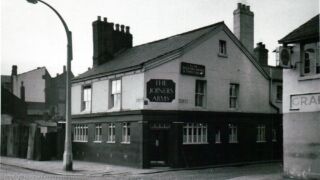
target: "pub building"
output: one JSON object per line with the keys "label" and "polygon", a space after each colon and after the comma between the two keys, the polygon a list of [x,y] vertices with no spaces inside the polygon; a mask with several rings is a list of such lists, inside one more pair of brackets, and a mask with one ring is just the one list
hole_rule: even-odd
{"label": "pub building", "polygon": [[[282,155],[281,109],[275,98],[272,77],[253,55],[253,13],[248,6],[239,3],[234,13],[235,29],[232,33],[223,21],[204,27],[152,42],[132,47],[132,36],[128,26],[114,24],[100,17],[93,23],[93,67],[72,80],[72,101],[73,153],[74,159],[99,162],[144,168],[155,166],[184,167],[199,166],[232,163],[280,160]],[[240,22],[244,22],[248,26],[241,26]]]}
{"label": "pub building", "polygon": [[278,50],[281,65],[284,69],[283,74],[283,137],[284,175],[302,179],[320,179],[320,54],[319,31],[319,13],[278,41],[282,45]]}

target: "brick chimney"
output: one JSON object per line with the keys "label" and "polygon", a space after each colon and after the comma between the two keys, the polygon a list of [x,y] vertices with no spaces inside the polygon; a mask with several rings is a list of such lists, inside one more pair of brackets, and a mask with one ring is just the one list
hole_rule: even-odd
{"label": "brick chimney", "polygon": [[257,43],[257,47],[255,48],[254,49],[254,55],[261,65],[266,66],[268,66],[268,49],[265,48],[265,44],[262,43],[262,42],[258,42],[260,43]]}
{"label": "brick chimney", "polygon": [[25,82],[21,81],[20,92],[20,99],[24,101],[25,101],[25,90],[24,83]]}
{"label": "brick chimney", "polygon": [[250,12],[250,7],[240,3],[238,3],[237,8],[233,13],[234,17],[234,33],[235,35],[247,49],[249,52],[253,53],[254,41],[254,14],[251,10]]}
{"label": "brick chimney", "polygon": [[12,68],[11,76],[12,75],[13,76],[17,76],[17,65],[13,65]]}
{"label": "brick chimney", "polygon": [[92,23],[93,31],[93,67],[96,67],[112,59],[117,52],[124,49],[131,48],[132,46],[132,35],[130,34],[129,27],[127,26],[116,24],[114,27],[114,23],[108,22],[107,23],[107,18],[103,18],[103,20],[102,21],[100,16],[98,16],[98,19]]}

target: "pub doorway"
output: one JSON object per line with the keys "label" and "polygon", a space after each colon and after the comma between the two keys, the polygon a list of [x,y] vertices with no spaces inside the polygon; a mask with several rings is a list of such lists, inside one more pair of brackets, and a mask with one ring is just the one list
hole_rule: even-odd
{"label": "pub doorway", "polygon": [[150,165],[153,166],[166,166],[168,165],[169,145],[169,128],[162,126],[162,128],[156,127],[158,128],[152,127],[151,126],[150,133],[150,143],[149,147],[150,151]]}

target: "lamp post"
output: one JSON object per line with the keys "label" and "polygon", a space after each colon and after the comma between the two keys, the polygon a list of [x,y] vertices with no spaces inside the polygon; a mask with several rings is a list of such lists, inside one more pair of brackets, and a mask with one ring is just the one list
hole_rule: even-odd
{"label": "lamp post", "polygon": [[67,64],[66,85],[66,115],[65,120],[66,118],[65,133],[65,142],[63,158],[63,169],[67,171],[72,171],[72,154],[71,133],[71,70],[72,50],[72,33],[69,29],[66,23],[60,14],[52,6],[45,2],[41,0],[26,0],[30,3],[37,4],[35,3],[40,2],[47,6],[52,10],[54,11],[61,21],[65,29],[67,37]]}

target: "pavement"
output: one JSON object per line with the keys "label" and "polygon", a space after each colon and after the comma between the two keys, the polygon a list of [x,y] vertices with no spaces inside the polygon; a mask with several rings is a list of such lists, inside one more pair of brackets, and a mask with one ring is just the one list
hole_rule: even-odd
{"label": "pavement", "polygon": [[168,167],[160,167],[148,169],[141,169],[129,167],[112,165],[101,163],[93,162],[79,161],[73,160],[73,171],[63,171],[63,164],[61,160],[41,161],[37,161],[18,158],[0,156],[0,164],[19,167],[29,170],[38,171],[44,173],[55,175],[61,175],[68,176],[66,175],[75,176],[94,176],[117,175],[129,175],[148,174],[157,173],[167,171],[171,169]]}
{"label": "pavement", "polygon": [[73,161],[73,171],[65,171],[62,169],[63,165],[61,160],[41,161],[36,161],[11,157],[4,157],[0,156],[0,164],[43,173],[50,175],[58,175],[70,177],[94,177],[98,178],[107,176],[112,177],[122,177],[142,179],[163,179],[164,177],[168,177],[168,179],[181,179],[179,178],[188,179],[213,179],[246,180],[283,180],[282,173],[282,169],[279,163],[256,164],[237,167],[238,166],[228,167],[200,167],[192,169],[186,168],[175,169],[167,167],[158,167],[147,169],[141,169],[129,167],[112,165],[103,163],[80,161]]}

